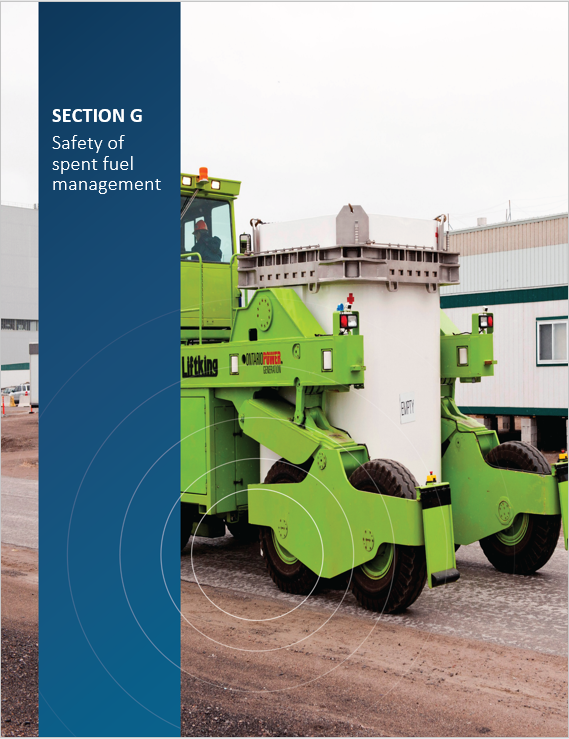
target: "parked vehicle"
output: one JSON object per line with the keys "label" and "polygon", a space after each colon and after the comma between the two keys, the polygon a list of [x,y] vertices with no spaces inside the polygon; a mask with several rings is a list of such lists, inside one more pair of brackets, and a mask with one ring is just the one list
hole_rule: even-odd
{"label": "parked vehicle", "polygon": [[19,404],[20,397],[30,393],[30,383],[23,383],[25,384],[18,385],[12,394],[16,403]]}

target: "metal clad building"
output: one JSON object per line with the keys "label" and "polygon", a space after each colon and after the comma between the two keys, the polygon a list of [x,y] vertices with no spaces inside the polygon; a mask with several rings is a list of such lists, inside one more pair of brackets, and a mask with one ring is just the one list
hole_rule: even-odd
{"label": "metal clad building", "polygon": [[38,341],[38,212],[37,206],[19,206],[2,204],[0,224],[0,308],[1,326],[0,339],[2,378],[1,383],[2,387],[29,380],[29,343]]}
{"label": "metal clad building", "polygon": [[[486,306],[495,315],[494,358],[498,361],[494,377],[475,384],[457,384],[457,401],[463,412],[490,417],[500,431],[495,417],[518,417],[515,427],[521,429],[520,417],[535,418],[525,425],[527,439],[537,443],[537,429],[546,448],[548,436],[565,434],[568,399],[567,332],[568,300],[568,214],[552,216],[480,227],[449,233],[449,249],[461,253],[461,285],[441,288],[441,306],[461,331],[470,331],[470,315]],[[504,430],[508,430],[510,420],[504,422]]]}

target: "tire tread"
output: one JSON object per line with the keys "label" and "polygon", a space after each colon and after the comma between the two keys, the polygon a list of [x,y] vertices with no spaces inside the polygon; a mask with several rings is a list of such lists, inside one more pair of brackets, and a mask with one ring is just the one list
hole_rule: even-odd
{"label": "tire tread", "polygon": [[[528,534],[524,538],[526,543],[519,547],[507,547],[512,551],[506,554],[505,547],[494,534],[480,540],[480,545],[489,562],[499,571],[510,574],[532,575],[546,564],[553,554],[559,538],[561,523],[561,515],[543,515],[529,514]],[[516,470],[543,475],[551,475],[551,468],[544,455],[530,444],[520,441],[512,441],[496,446],[486,457],[486,462],[495,468]]]}
{"label": "tire tread", "polygon": [[[427,577],[426,559],[424,547],[418,547],[395,545],[395,553],[396,565],[392,581],[392,585],[387,598],[381,594],[374,596],[367,594],[353,576],[351,583],[352,592],[360,605],[369,610],[390,613],[398,613],[403,611],[415,602],[423,590]],[[416,499],[417,480],[405,466],[393,460],[375,460],[363,464],[350,476],[350,484],[356,488],[407,499]]]}

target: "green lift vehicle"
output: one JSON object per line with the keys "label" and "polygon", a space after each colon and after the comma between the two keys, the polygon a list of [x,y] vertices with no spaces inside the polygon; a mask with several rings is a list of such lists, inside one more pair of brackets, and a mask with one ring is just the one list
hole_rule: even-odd
{"label": "green lift vehicle", "polygon": [[[479,541],[489,561],[502,572],[532,574],[550,559],[558,540],[562,522],[567,550],[567,459],[550,466],[540,452],[522,441],[500,444],[496,434],[460,412],[455,402],[455,382],[477,382],[494,374],[492,313],[473,314],[471,334],[461,334],[444,313],[440,314],[440,346],[441,458],[442,482],[432,475],[421,485],[404,465],[393,459],[370,459],[365,438],[356,438],[357,430],[332,426],[326,406],[336,393],[357,393],[374,367],[364,367],[364,336],[360,334],[359,314],[348,300],[331,311],[332,332],[326,332],[294,288],[276,279],[268,288],[260,284],[263,262],[250,236],[235,237],[234,202],[240,191],[240,182],[208,176],[207,170],[181,176],[181,547],[193,536],[224,537],[227,528],[236,538],[260,540],[260,550],[271,578],[282,591],[307,595],[321,582],[343,575],[360,605],[371,610],[391,613],[403,611],[418,598],[425,584],[431,588],[458,580],[455,552],[459,545]],[[345,250],[331,262],[342,264],[347,287],[355,262]],[[261,449],[269,449],[277,459],[261,481]],[[357,248],[359,276],[365,275],[370,259]],[[441,253],[438,258],[442,275],[446,257]],[[258,268],[258,280],[244,274]],[[377,261],[389,268],[389,255]]]}

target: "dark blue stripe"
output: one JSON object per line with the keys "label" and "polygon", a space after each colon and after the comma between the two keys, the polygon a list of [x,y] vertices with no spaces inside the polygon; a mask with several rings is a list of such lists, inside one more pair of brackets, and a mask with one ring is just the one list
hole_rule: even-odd
{"label": "dark blue stripe", "polygon": [[440,304],[442,309],[449,308],[470,307],[484,305],[493,306],[506,304],[563,300],[568,298],[568,286],[523,289],[473,293],[454,295],[441,295]]}
{"label": "dark blue stripe", "polygon": [[[179,528],[179,322],[180,6],[176,3],[40,3],[39,14],[40,318],[42,322],[40,468],[40,735],[45,736],[179,736],[180,709]],[[52,109],[125,109],[125,123],[52,123]],[[111,180],[154,181],[154,190],[125,190],[53,191],[53,179],[107,182]],[[54,150],[52,136],[104,140],[101,150]],[[84,161],[96,159],[97,170],[71,170],[61,176],[52,169],[54,160]],[[113,161],[134,161],[134,170],[104,171],[103,156]],[[161,545],[164,528],[163,571],[174,602],[168,596],[161,570]],[[142,123],[131,121],[130,110],[142,108]],[[111,147],[124,134],[124,149]]]}

